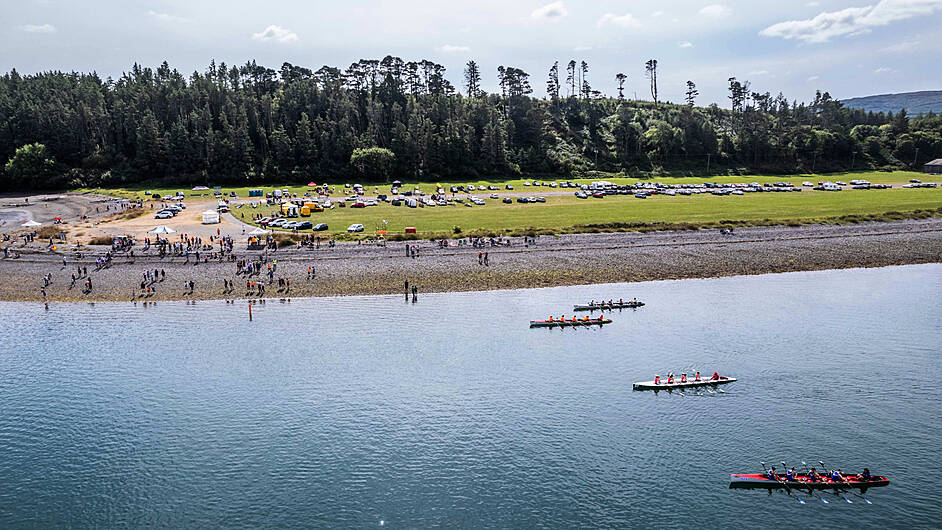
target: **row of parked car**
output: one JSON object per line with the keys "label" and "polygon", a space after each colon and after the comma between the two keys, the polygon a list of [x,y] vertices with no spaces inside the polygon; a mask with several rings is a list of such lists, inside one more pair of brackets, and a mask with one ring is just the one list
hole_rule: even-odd
{"label": "row of parked car", "polygon": [[182,203],[177,203],[169,206],[165,207],[158,211],[155,215],[155,219],[171,219],[187,207]]}
{"label": "row of parked car", "polygon": [[310,229],[314,231],[325,231],[329,229],[328,224],[324,223],[320,223],[314,224],[308,221],[293,221],[283,218],[278,218],[264,217],[258,221],[258,225],[274,228],[279,228],[289,230],[305,230]]}

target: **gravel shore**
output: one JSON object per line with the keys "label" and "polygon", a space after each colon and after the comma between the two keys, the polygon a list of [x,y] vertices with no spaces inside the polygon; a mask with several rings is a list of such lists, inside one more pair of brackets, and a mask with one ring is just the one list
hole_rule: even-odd
{"label": "gravel shore", "polygon": [[[317,250],[282,248],[269,255],[278,262],[274,284],[266,286],[266,298],[272,298],[403,293],[405,280],[418,287],[420,292],[469,291],[706,277],[942,262],[942,218],[841,226],[827,225],[739,228],[732,234],[710,231],[586,234],[540,237],[530,246],[515,237],[510,246],[484,248],[452,247],[441,249],[433,241],[391,242],[386,247],[342,243],[333,248],[323,246]],[[43,275],[52,274],[52,282],[46,289],[46,301],[142,301],[198,299],[256,299],[256,291],[246,291],[246,278],[237,275],[233,262],[183,263],[183,258],[159,258],[151,251],[132,260],[118,256],[108,268],[95,271],[95,260],[109,249],[92,247],[81,260],[75,260],[73,251],[65,254],[67,265],[62,267],[62,253],[48,252],[39,245],[17,249],[19,258],[0,259],[0,301],[42,301]],[[164,270],[167,279],[153,283],[157,293],[143,297],[139,296],[143,270]],[[71,275],[78,265],[87,267],[94,286],[90,293],[83,292],[84,277],[70,289]],[[259,252],[236,245],[236,258],[258,258]],[[406,257],[406,244],[418,246],[417,258]],[[278,290],[278,278],[290,279],[290,291]],[[487,251],[489,266],[479,265],[478,251]],[[226,293],[222,280],[232,280],[236,288]],[[191,295],[183,283],[191,280],[196,284]],[[315,278],[307,278],[307,267],[314,267]],[[266,282],[266,274],[249,279]]]}

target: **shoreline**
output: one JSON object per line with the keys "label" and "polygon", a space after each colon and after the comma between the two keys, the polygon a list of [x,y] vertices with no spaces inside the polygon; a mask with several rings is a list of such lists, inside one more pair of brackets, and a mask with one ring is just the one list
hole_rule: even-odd
{"label": "shoreline", "polygon": [[[534,245],[526,246],[516,237],[509,247],[450,247],[442,249],[430,241],[397,242],[382,246],[347,244],[315,250],[284,248],[269,254],[277,263],[273,284],[265,286],[265,297],[258,296],[257,289],[246,290],[245,280],[232,262],[184,263],[182,258],[160,260],[155,256],[139,256],[133,261],[118,256],[110,267],[93,271],[95,260],[109,249],[92,249],[80,264],[87,268],[94,285],[91,293],[82,293],[83,277],[70,289],[71,274],[78,263],[67,254],[67,267],[62,268],[62,253],[23,251],[20,259],[0,259],[0,302],[42,302],[42,276],[51,273],[53,282],[46,289],[46,302],[105,302],[211,300],[237,300],[404,294],[404,281],[419,287],[419,294],[434,292],[462,292],[702,278],[835,269],[865,268],[942,262],[942,218],[847,225],[816,225],[738,228],[731,234],[721,234],[716,230],[581,234],[539,237]],[[164,270],[167,279],[153,283],[157,293],[139,296],[143,270]],[[417,245],[418,257],[405,257],[405,245]],[[237,247],[235,253],[238,259],[259,255]],[[479,265],[478,252],[488,252],[489,266]],[[249,281],[269,283],[266,274],[251,277]],[[290,289],[279,288],[278,278],[290,280]],[[223,290],[223,280],[232,280],[235,289]],[[183,283],[191,280],[196,284],[191,295]],[[307,267],[314,267],[315,277],[308,280]]]}

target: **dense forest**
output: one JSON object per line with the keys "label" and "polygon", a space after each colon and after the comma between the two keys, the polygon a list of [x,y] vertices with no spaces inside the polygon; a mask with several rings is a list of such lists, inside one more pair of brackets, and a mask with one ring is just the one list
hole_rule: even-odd
{"label": "dense forest", "polygon": [[[96,74],[49,72],[25,76],[13,71],[0,77],[0,189],[112,186],[158,181],[182,185],[346,180],[506,178],[520,176],[590,176],[602,172],[654,177],[665,172],[696,175],[736,172],[786,172],[908,167],[942,155],[942,117],[931,113],[918,117],[851,110],[825,93],[817,93],[810,103],[789,102],[784,96],[753,92],[748,82],[729,78],[729,108],[696,106],[696,83],[687,81],[684,103],[659,102],[657,60],[647,61],[640,81],[623,74],[598,83],[618,90],[616,97],[607,97],[591,84],[587,62],[555,63],[540,82],[519,68],[503,65],[497,70],[498,93],[482,91],[482,73],[473,60],[467,63],[460,87],[447,81],[444,66],[429,61],[407,62],[395,56],[378,60],[361,60],[344,69],[326,66],[315,71],[286,63],[278,71],[249,62],[239,67],[212,63],[205,72],[185,76],[164,63],[155,70],[136,65],[118,79],[102,79]],[[625,84],[643,85],[653,101],[626,100]],[[533,86],[545,84],[545,98],[533,97]]]}

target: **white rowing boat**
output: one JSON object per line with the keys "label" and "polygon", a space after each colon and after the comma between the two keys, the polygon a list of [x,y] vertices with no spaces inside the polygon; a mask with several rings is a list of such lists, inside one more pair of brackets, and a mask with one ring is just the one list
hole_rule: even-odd
{"label": "white rowing boat", "polygon": [[679,389],[718,385],[731,383],[736,381],[736,378],[722,376],[718,379],[704,379],[699,381],[689,380],[683,383],[676,381],[672,383],[649,381],[637,382],[633,384],[633,390],[656,390]]}

